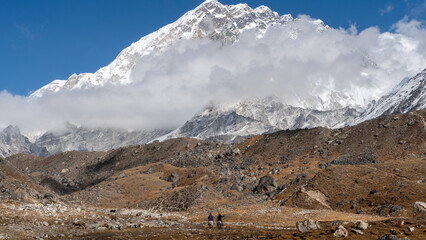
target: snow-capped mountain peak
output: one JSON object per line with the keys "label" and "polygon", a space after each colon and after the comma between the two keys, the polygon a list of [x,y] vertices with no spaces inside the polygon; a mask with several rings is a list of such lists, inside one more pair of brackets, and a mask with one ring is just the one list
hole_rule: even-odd
{"label": "snow-capped mountain peak", "polygon": [[382,97],[377,101],[373,102],[366,110],[365,112],[351,123],[354,125],[364,121],[384,115],[406,113],[408,112],[426,108],[426,68],[415,76],[411,78],[404,79],[387,94]]}
{"label": "snow-capped mountain peak", "polygon": [[88,73],[74,74],[65,81],[55,81],[43,87],[31,95],[31,97],[40,97],[46,94],[56,92],[60,90],[88,88],[94,86],[102,86],[108,83],[117,85],[131,83],[130,75],[134,66],[139,59],[144,56],[154,54],[159,54],[177,42],[182,39],[203,39],[207,38],[225,43],[232,43],[238,40],[241,33],[246,30],[251,29],[256,29],[260,36],[265,33],[267,28],[271,26],[283,24],[294,20],[290,14],[281,16],[264,5],[253,9],[246,4],[228,5],[223,5],[215,0],[207,0],[194,9],[187,12],[175,22],[165,26],[155,32],[143,37],[139,40],[120,52],[116,59],[107,66],[100,69],[94,73]]}

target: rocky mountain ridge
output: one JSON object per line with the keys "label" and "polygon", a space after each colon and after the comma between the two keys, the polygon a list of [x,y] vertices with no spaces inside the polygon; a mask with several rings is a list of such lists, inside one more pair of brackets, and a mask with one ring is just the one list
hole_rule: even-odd
{"label": "rocky mountain ridge", "polygon": [[294,107],[285,104],[276,97],[269,97],[265,98],[257,98],[241,102],[230,106],[224,107],[212,105],[208,107],[188,121],[181,127],[167,135],[166,138],[187,137],[192,137],[202,139],[219,139],[231,141],[238,137],[244,137],[262,134],[275,131],[288,129],[292,130],[305,128],[324,127],[332,128],[343,127],[345,123],[350,122],[359,115],[358,111],[349,107],[330,111],[323,111]]}
{"label": "rocky mountain ridge", "polygon": [[389,115],[394,114],[405,113],[417,110],[426,108],[426,69],[425,69],[413,77],[409,78],[403,80],[396,86],[387,94],[382,97],[377,101],[375,101],[369,105],[369,106],[358,118],[354,120],[352,124],[356,124],[366,120],[378,117],[384,115]]}
{"label": "rocky mountain ridge", "polygon": [[22,134],[21,133],[18,127],[14,126],[8,126],[0,132],[0,157],[5,157],[20,153],[24,153],[31,154],[39,156],[47,156],[49,153],[45,147],[41,147],[36,144],[32,143],[29,139]]}
{"label": "rocky mountain ridge", "polygon": [[154,139],[169,133],[172,130],[166,129],[159,129],[132,131],[104,128],[90,129],[92,128],[79,127],[68,123],[63,129],[54,131],[49,131],[37,137],[32,142],[25,135],[21,133],[18,127],[14,126],[9,126],[0,132],[0,157],[6,157],[17,154],[22,153],[30,154],[38,156],[46,156],[69,151],[107,151],[112,149],[131,145],[148,143]]}

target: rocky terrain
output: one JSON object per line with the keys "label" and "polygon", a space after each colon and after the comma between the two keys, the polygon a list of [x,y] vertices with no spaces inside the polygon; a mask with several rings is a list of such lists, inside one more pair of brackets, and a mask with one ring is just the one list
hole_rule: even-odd
{"label": "rocky terrain", "polygon": [[[206,239],[210,238],[219,239],[329,239],[339,235],[349,239],[424,239],[426,232],[425,206],[426,198],[426,109],[405,114],[388,116],[370,120],[354,126],[337,129],[318,128],[280,131],[268,134],[254,136],[238,144],[230,144],[186,138],[175,139],[143,145],[134,145],[105,152],[66,152],[47,157],[19,154],[0,160],[0,239]],[[225,214],[223,229],[207,228],[206,221],[209,212]]]}

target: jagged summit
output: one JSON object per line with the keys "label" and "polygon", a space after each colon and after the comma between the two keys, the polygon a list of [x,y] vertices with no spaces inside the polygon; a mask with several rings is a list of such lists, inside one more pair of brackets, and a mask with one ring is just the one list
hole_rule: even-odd
{"label": "jagged summit", "polygon": [[204,2],[199,5],[199,6],[195,8],[195,10],[206,7],[216,6],[219,7],[223,7],[223,6],[219,1],[215,0],[205,0]]}
{"label": "jagged summit", "polygon": [[215,0],[207,0],[194,9],[189,11],[173,23],[169,24],[155,32],[141,38],[141,39],[122,51],[113,62],[94,73],[73,74],[66,81],[56,80],[33,93],[30,97],[40,97],[46,94],[55,92],[66,89],[78,89],[96,86],[102,86],[107,83],[114,84],[127,84],[131,82],[131,73],[134,66],[140,58],[147,55],[158,54],[167,49],[181,39],[203,39],[208,38],[212,40],[231,44],[237,40],[242,32],[249,29],[256,29],[260,35],[264,34],[267,28],[271,26],[283,24],[294,20],[290,14],[281,16],[264,5],[253,9],[246,4],[228,5],[223,5],[219,2]]}
{"label": "jagged summit", "polygon": [[43,147],[39,147],[34,144],[30,142],[28,138],[22,135],[18,127],[11,125],[0,131],[0,158],[10,156],[19,153],[29,153],[41,156],[47,156],[47,149]]}

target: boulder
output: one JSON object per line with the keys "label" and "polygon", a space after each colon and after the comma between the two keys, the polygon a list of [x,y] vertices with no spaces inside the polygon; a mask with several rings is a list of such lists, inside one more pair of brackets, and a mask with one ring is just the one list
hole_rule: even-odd
{"label": "boulder", "polygon": [[172,182],[172,186],[173,188],[177,187],[177,184],[180,178],[180,176],[175,172],[171,173],[166,179],[166,181],[171,182]]}
{"label": "boulder", "polygon": [[108,222],[106,225],[107,228],[113,230],[121,230],[122,228],[121,224],[117,222],[116,223]]}
{"label": "boulder", "polygon": [[355,228],[362,230],[366,230],[368,226],[368,223],[361,221],[357,221],[355,224]]}
{"label": "boulder", "polygon": [[299,221],[296,223],[296,227],[298,230],[299,231],[303,233],[307,232],[311,230],[315,230],[320,228],[318,221],[314,221],[310,219],[303,221]]}
{"label": "boulder", "polygon": [[409,239],[405,237],[403,238],[398,238],[397,236],[393,235],[383,235],[377,239],[380,240],[409,240]]}
{"label": "boulder", "polygon": [[239,148],[236,148],[232,150],[233,155],[240,155],[241,152]]}
{"label": "boulder", "polygon": [[426,203],[422,202],[415,202],[414,205],[414,209],[413,211],[414,217],[425,217],[426,215]]}
{"label": "boulder", "polygon": [[243,191],[243,187],[235,183],[231,186],[231,188],[229,189],[238,191],[240,192]]}
{"label": "boulder", "polygon": [[274,191],[277,189],[277,183],[276,183],[274,178],[270,176],[265,176],[260,179],[258,184],[255,189],[258,193],[262,193]]}
{"label": "boulder", "polygon": [[362,235],[364,234],[361,230],[353,228],[351,229],[352,231],[353,232],[357,234]]}
{"label": "boulder", "polygon": [[348,235],[348,230],[347,232],[346,228],[341,225],[340,224],[334,233],[333,236],[338,237],[347,237]]}
{"label": "boulder", "polygon": [[177,182],[180,178],[180,176],[175,172],[174,172],[170,174],[165,180],[169,182]]}

